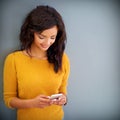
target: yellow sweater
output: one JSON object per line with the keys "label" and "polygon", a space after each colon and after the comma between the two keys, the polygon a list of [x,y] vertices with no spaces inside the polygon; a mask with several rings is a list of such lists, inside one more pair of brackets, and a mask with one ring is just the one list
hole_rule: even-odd
{"label": "yellow sweater", "polygon": [[[62,70],[60,71],[56,74],[53,69],[53,65],[51,64],[46,60],[42,60],[34,58],[30,58],[29,56],[25,55],[24,55],[22,51],[18,51],[8,55],[5,61],[4,68],[4,98],[5,104],[9,107],[11,107],[9,103],[12,98],[12,97],[16,97],[16,96],[22,99],[30,99],[35,97],[41,94],[43,95],[47,95],[49,96],[56,93],[63,93],[67,94],[67,83],[70,70],[69,60],[66,54],[64,53],[63,55]],[[57,105],[52,105],[43,109],[39,108],[22,109],[18,109],[17,112],[17,120],[62,120],[64,113],[62,107]]]}

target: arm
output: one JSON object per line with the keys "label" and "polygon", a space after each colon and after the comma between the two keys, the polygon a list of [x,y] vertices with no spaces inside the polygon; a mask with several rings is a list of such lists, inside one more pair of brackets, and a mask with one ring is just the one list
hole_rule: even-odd
{"label": "arm", "polygon": [[20,108],[18,109],[23,108],[42,108],[46,107],[50,105],[50,101],[48,96],[42,95],[37,96],[36,98],[30,99],[24,100],[26,99],[20,99],[17,97],[12,98],[12,100],[10,102],[10,106],[13,108]]}
{"label": "arm", "polygon": [[68,80],[70,72],[70,64],[69,59],[66,54],[64,54],[63,59],[63,64],[62,62],[63,66],[62,64],[64,75],[65,76],[63,76],[61,85],[59,89],[59,92],[64,94],[66,97],[67,93],[67,90]]}
{"label": "arm", "polygon": [[66,105],[67,103],[67,87],[68,79],[70,72],[70,65],[69,60],[66,54],[64,54],[63,59],[63,66],[62,64],[63,68],[64,76],[63,75],[62,83],[59,89],[59,93],[60,93],[64,94],[54,101],[53,99],[52,103],[58,105]]}
{"label": "arm", "polygon": [[4,68],[4,82],[3,80],[4,85],[3,83],[4,87],[3,85],[4,91],[3,89],[4,95],[4,101],[7,107],[12,108],[28,108],[37,107],[42,108],[47,106],[50,105],[50,99],[49,101],[48,96],[40,95],[32,99],[22,99],[18,98],[17,93],[18,95],[17,91],[18,91],[17,85],[18,87],[17,78],[17,74],[16,76],[17,72],[16,69],[15,58],[14,54],[9,54],[11,55],[8,55],[5,61]]}

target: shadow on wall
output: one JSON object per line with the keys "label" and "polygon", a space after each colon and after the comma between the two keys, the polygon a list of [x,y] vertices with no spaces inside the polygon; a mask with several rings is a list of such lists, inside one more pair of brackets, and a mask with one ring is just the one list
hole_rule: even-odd
{"label": "shadow on wall", "polygon": [[9,109],[5,106],[3,101],[0,101],[0,108],[2,108],[0,111],[0,120],[16,120],[16,110],[14,109],[9,110],[11,109]]}

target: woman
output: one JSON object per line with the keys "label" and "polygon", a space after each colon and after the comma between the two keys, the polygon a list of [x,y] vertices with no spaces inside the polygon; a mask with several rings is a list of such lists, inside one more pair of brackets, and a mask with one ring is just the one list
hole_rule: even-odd
{"label": "woman", "polygon": [[[17,120],[62,120],[64,115],[63,108],[61,107],[67,103],[67,96],[66,98],[67,90],[67,86],[70,69],[69,59],[64,51],[65,47],[66,37],[66,33],[64,23],[60,14],[53,8],[49,6],[38,6],[30,12],[27,16],[21,28],[20,37],[21,46],[21,50],[11,53],[7,56],[5,61],[4,68],[4,100],[6,105],[10,108],[17,108]],[[52,99],[49,97],[53,94],[57,94],[59,93],[63,94],[56,99]]]}

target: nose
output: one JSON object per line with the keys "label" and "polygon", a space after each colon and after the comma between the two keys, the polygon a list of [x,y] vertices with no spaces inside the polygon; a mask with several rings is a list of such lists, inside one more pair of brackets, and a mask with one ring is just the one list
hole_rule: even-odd
{"label": "nose", "polygon": [[51,43],[51,39],[46,39],[45,43],[46,45],[50,45]]}

